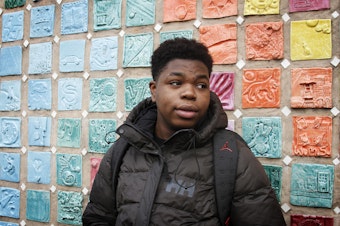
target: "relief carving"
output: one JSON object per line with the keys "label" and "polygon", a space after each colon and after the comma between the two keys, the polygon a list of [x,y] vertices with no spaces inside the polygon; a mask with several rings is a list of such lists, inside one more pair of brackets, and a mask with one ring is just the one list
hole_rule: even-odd
{"label": "relief carving", "polygon": [[91,119],[93,120],[89,120],[89,144],[90,152],[101,153],[105,153],[113,142],[115,141],[115,137],[116,123],[114,120],[104,119]]}
{"label": "relief carving", "polygon": [[153,49],[153,34],[151,33],[143,33],[145,34],[130,35],[126,35],[124,39],[124,50],[123,63],[123,67],[146,67],[150,66],[150,60],[152,55]]}
{"label": "relief carving", "polygon": [[90,98],[89,111],[92,112],[111,112],[116,111],[117,91],[117,80],[114,78],[103,78],[97,79],[90,79]]}
{"label": "relief carving", "polygon": [[59,185],[81,187],[82,183],[82,158],[80,155],[72,154],[60,154],[58,153],[56,157],[57,157],[57,182]]}
{"label": "relief carving", "polygon": [[142,100],[146,98],[151,96],[148,85],[151,80],[151,78],[144,78],[140,79],[125,79],[124,81],[125,89],[125,110],[130,112],[133,108],[135,106]]}
{"label": "relief carving", "polygon": [[21,81],[19,80],[13,80],[11,81],[1,81],[0,84],[0,111],[18,111],[20,110],[21,98]]}
{"label": "relief carving", "polygon": [[81,123],[80,119],[65,118],[61,118],[59,119],[58,120],[58,128],[57,145],[61,147],[70,147],[79,148],[80,146]]}
{"label": "relief carving", "polygon": [[196,18],[196,0],[188,0],[184,1],[180,0],[164,0],[163,3],[163,22],[165,23],[170,22],[181,21],[185,21],[192,20]]}
{"label": "relief carving", "polygon": [[212,72],[210,76],[210,89],[217,94],[222,104],[223,109],[226,110],[233,110],[234,108],[234,86],[235,82],[234,81],[235,73],[221,72]]}
{"label": "relief carving", "polygon": [[58,191],[58,206],[57,213],[58,211],[57,220],[58,222],[64,224],[78,225],[82,225],[82,205],[83,197],[81,193],[68,191]]}
{"label": "relief carving", "polygon": [[28,106],[29,110],[51,110],[52,102],[52,83],[50,78],[48,79],[30,79],[28,82]]}
{"label": "relief carving", "polygon": [[237,5],[238,1],[236,0],[204,0],[202,1],[203,13],[203,18],[222,18],[224,17],[237,15]]}
{"label": "relief carving", "polygon": [[279,14],[280,0],[246,0],[244,6],[244,15],[262,15],[275,14]]}
{"label": "relief carving", "polygon": [[96,31],[113,29],[117,29],[121,28],[121,6],[122,0],[94,0],[94,7],[93,11],[94,17],[94,30]]}

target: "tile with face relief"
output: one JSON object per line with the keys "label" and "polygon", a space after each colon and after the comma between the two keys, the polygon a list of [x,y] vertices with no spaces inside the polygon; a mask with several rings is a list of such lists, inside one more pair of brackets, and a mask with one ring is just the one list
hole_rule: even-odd
{"label": "tile with face relief", "polygon": [[49,222],[50,220],[50,211],[51,207],[50,193],[49,191],[37,190],[27,190],[26,193],[26,219],[29,220],[39,222]]}
{"label": "tile with face relief", "polygon": [[92,39],[91,44],[90,63],[90,67],[91,71],[102,70],[112,70],[117,69],[118,51],[118,37],[116,36],[111,36],[113,37],[94,38]]}
{"label": "tile with face relief", "polygon": [[307,225],[324,226],[335,226],[334,223],[334,219],[333,217],[325,216],[310,215],[306,215],[292,214],[290,217],[291,221],[291,225],[298,225],[305,226],[303,225],[309,226]]}
{"label": "tile with face relief", "polygon": [[128,79],[125,79],[124,82],[125,105],[125,111],[130,111],[142,100],[146,98],[151,96],[151,94],[149,88],[149,82],[153,79],[149,78],[132,78]]}
{"label": "tile with face relief", "polygon": [[57,146],[62,147],[69,147],[78,148],[80,147],[81,131],[81,119],[77,118],[59,118],[58,121],[57,143]]}
{"label": "tile with face relief", "polygon": [[155,0],[147,0],[149,1],[141,0],[127,0],[126,3],[126,17],[125,19],[127,28],[128,27],[135,26],[139,26],[150,25],[155,23]]}
{"label": "tile with face relief", "polygon": [[84,69],[85,47],[85,40],[67,40],[69,41],[64,41],[60,42],[59,68],[60,72],[76,72],[83,71]]}
{"label": "tile with face relief", "polygon": [[89,152],[100,153],[105,153],[112,144],[116,139],[115,134],[116,126],[116,122],[115,120],[107,119],[90,119],[89,122]]}
{"label": "tile with face relief", "polygon": [[291,181],[290,190],[290,204],[298,206],[312,207],[331,208],[333,199],[334,175],[334,165],[312,164],[301,163],[297,163],[292,165]]}
{"label": "tile with face relief", "polygon": [[63,3],[61,7],[61,34],[63,35],[72,34],[83,33],[88,31],[88,1],[86,0],[78,0],[80,1],[69,2]]}
{"label": "tile with face relief", "polygon": [[196,19],[196,13],[197,9],[196,4],[197,6],[197,1],[195,0],[188,0],[184,1],[180,0],[164,0],[163,3],[163,22],[165,23],[169,22],[186,21]]}
{"label": "tile with face relief", "polygon": [[43,151],[28,151],[27,160],[27,181],[31,183],[44,184],[49,184],[51,181],[51,152]]}
{"label": "tile with face relief", "polygon": [[217,94],[222,104],[223,109],[226,110],[233,110],[234,108],[234,81],[235,73],[229,72],[212,72],[210,76],[210,89]]}
{"label": "tile with face relief", "polygon": [[14,41],[21,40],[23,39],[24,23],[24,12],[25,11],[21,10],[20,11],[2,14],[2,42],[10,42]]}
{"label": "tile with face relief", "polygon": [[92,112],[111,112],[116,111],[117,105],[117,79],[110,77],[108,78],[98,78],[90,79],[90,98],[89,111]]}
{"label": "tile with face relief", "polygon": [[1,168],[0,175],[0,180],[8,181],[13,182],[19,182],[20,178],[20,171],[21,167],[20,162],[21,158],[19,153],[12,153],[4,152],[0,152],[0,164]]}
{"label": "tile with face relief", "polygon": [[202,3],[202,8],[203,18],[221,18],[229,16],[233,16],[237,15],[237,10],[238,12],[237,5],[237,1],[215,0],[203,0]]}
{"label": "tile with face relief", "polygon": [[62,78],[58,80],[58,110],[62,111],[71,110],[80,110],[82,106],[82,96],[83,98],[82,92],[83,82],[82,78]]}
{"label": "tile with face relief", "polygon": [[[1,76],[14,75],[21,75],[22,73],[22,47],[20,46],[13,46],[9,47],[1,47],[0,50],[0,78]],[[10,67],[7,65],[11,65]]]}
{"label": "tile with face relief", "polygon": [[5,2],[5,8],[8,9],[20,7],[25,5],[26,1],[27,0],[4,0]]}
{"label": "tile with face relief", "polygon": [[57,211],[57,221],[58,223],[74,225],[82,225],[82,207],[83,197],[82,193],[78,192],[68,191],[63,191],[59,190],[57,196],[58,196]]}
{"label": "tile with face relief", "polygon": [[82,156],[77,154],[57,153],[56,158],[57,184],[64,186],[75,187],[81,187],[82,185]]}
{"label": "tile with face relief", "polygon": [[246,0],[244,6],[244,15],[262,15],[279,14],[280,10],[280,0],[264,0],[260,1],[256,0]]}
{"label": "tile with face relief", "polygon": [[14,148],[21,147],[21,118],[17,117],[0,117],[0,147],[9,147]]}
{"label": "tile with face relief", "polygon": [[93,10],[93,14],[94,24],[93,22],[94,30],[97,31],[114,29],[118,29],[121,28],[121,21],[122,17],[121,13],[122,5],[122,0],[108,0],[104,1],[100,0],[94,0]]}
{"label": "tile with face relief", "polygon": [[291,0],[289,0],[289,1],[289,12],[302,12],[316,10],[325,10],[330,8],[330,0],[326,0],[310,1]]}
{"label": "tile with face relief", "polygon": [[46,43],[42,43],[30,44],[29,49],[29,68],[28,70],[29,74],[42,74],[51,72],[52,68],[52,43],[50,42],[44,42]]}
{"label": "tile with face relief", "polygon": [[8,81],[0,81],[0,111],[18,111],[20,110],[21,100],[21,80],[10,80]]}
{"label": "tile with face relief", "polygon": [[32,38],[45,37],[52,36],[54,31],[55,15],[55,5],[47,5],[45,6],[34,7],[31,9],[30,28],[30,37]]}
{"label": "tile with face relief", "polygon": [[6,217],[19,219],[20,215],[20,199],[21,195],[20,194],[20,190],[8,187],[0,187],[0,200],[2,200],[0,210],[0,216]]}
{"label": "tile with face relief", "polygon": [[253,153],[256,157],[275,158],[281,158],[282,152],[282,123],[280,117],[242,117],[242,133],[245,140]]}
{"label": "tile with face relief", "polygon": [[28,109],[31,110],[51,110],[52,104],[52,83],[50,78],[46,78],[48,79],[32,79],[28,80]]}
{"label": "tile with face relief", "polygon": [[264,164],[263,167],[271,183],[271,185],[276,195],[278,201],[280,202],[281,198],[282,182],[282,170],[283,172],[282,166]]}
{"label": "tile with face relief", "polygon": [[150,61],[153,51],[153,34],[151,33],[145,33],[141,34],[129,34],[124,36],[124,44],[123,63],[123,67],[146,67],[150,66]]}
{"label": "tile with face relief", "polygon": [[182,38],[192,39],[193,37],[193,30],[179,30],[175,31],[168,31],[160,32],[160,43],[161,43],[167,40],[177,38],[184,37]]}
{"label": "tile with face relief", "polygon": [[34,117],[32,116],[28,118],[28,144],[31,146],[50,146],[51,130],[51,121],[52,123],[51,117],[40,117],[36,116]]}

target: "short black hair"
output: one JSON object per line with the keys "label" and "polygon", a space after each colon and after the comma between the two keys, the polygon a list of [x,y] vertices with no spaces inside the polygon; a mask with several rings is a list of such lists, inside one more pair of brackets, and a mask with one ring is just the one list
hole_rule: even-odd
{"label": "short black hair", "polygon": [[153,79],[155,82],[162,71],[169,61],[176,59],[183,59],[196,60],[200,61],[205,64],[208,69],[210,75],[212,71],[213,61],[211,55],[210,55],[207,47],[194,39],[177,38],[167,40],[160,44],[160,45],[154,52],[151,59],[151,70]]}

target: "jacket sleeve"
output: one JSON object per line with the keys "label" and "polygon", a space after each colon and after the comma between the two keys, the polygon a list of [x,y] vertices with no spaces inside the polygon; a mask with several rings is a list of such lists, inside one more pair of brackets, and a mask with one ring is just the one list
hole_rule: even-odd
{"label": "jacket sleeve", "polygon": [[244,142],[238,141],[239,155],[235,187],[231,210],[231,225],[236,226],[282,226],[286,225],[281,209],[271,185],[262,165]]}

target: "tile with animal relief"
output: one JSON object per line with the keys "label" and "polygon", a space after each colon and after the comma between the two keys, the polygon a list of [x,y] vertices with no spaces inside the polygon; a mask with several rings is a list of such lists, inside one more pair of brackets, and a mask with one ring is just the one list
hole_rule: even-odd
{"label": "tile with animal relief", "polygon": [[81,134],[81,119],[77,118],[58,118],[57,146],[62,147],[80,148]]}
{"label": "tile with animal relief", "polygon": [[0,111],[19,111],[21,106],[21,80],[12,80],[6,81],[2,80],[1,82],[0,80]]}
{"label": "tile with animal relief", "polygon": [[50,222],[50,214],[51,204],[50,193],[49,191],[37,190],[27,190],[26,193],[26,219],[29,220],[39,222]]}
{"label": "tile with animal relief", "polygon": [[112,144],[116,139],[115,133],[116,127],[116,122],[115,120],[107,119],[93,119],[89,120],[89,152],[100,153],[105,153]]}
{"label": "tile with animal relief", "polygon": [[16,148],[21,147],[21,118],[17,117],[0,117],[0,147],[5,147]]}
{"label": "tile with animal relief", "polygon": [[[12,46],[8,47],[1,47],[0,50],[0,77],[2,76],[15,75],[21,75],[22,73],[22,47],[20,46]],[[12,65],[9,68],[8,65]]]}
{"label": "tile with animal relief", "polygon": [[57,196],[58,196],[57,211],[57,221],[58,223],[74,225],[82,225],[82,207],[83,197],[82,193],[78,192],[68,191],[63,191],[59,190]]}
{"label": "tile with animal relief", "polygon": [[42,74],[51,72],[52,68],[52,43],[50,42],[44,42],[46,43],[42,43],[30,44],[29,49],[29,68],[28,70],[29,74]]}
{"label": "tile with animal relief", "polygon": [[32,116],[28,118],[28,142],[30,146],[50,146],[51,130],[51,124],[52,120],[51,117],[32,117]]}
{"label": "tile with animal relief", "polygon": [[20,190],[8,187],[0,187],[0,198],[1,202],[0,209],[0,216],[12,218],[19,219],[20,215],[20,199],[21,195],[20,194]]}
{"label": "tile with animal relief", "polygon": [[149,82],[153,79],[149,78],[132,78],[128,79],[125,79],[124,82],[125,105],[125,111],[130,111],[141,101],[146,98],[151,96],[151,94],[149,90]]}
{"label": "tile with animal relief", "polygon": [[117,105],[117,79],[110,77],[108,78],[98,78],[90,79],[90,98],[89,111],[92,112],[111,112],[116,111]]}
{"label": "tile with animal relief", "polygon": [[56,153],[56,159],[57,165],[56,163],[57,175],[57,184],[64,186],[82,187],[82,156],[77,154]]}
{"label": "tile with animal relief", "polygon": [[24,23],[24,12],[25,11],[21,10],[16,12],[6,13],[2,14],[2,42],[10,42],[14,41],[21,40],[23,39]]}
{"label": "tile with animal relief", "polygon": [[32,79],[28,80],[28,109],[31,110],[51,110],[52,104],[52,83],[50,78],[46,78],[48,79]]}
{"label": "tile with animal relief", "polygon": [[32,38],[45,37],[52,36],[54,33],[55,13],[55,5],[47,5],[45,6],[34,7],[31,9],[30,28],[30,37]]}
{"label": "tile with animal relief", "polygon": [[60,42],[59,68],[60,72],[76,72],[83,71],[84,69],[85,47],[85,40],[67,40],[69,41],[64,41]]}
{"label": "tile with animal relief", "polygon": [[80,1],[69,2],[63,3],[61,7],[61,34],[63,35],[72,34],[83,33],[88,31],[88,1],[86,0],[78,0]]}
{"label": "tile with animal relief", "polygon": [[124,67],[148,67],[152,65],[150,65],[150,61],[153,51],[153,33],[144,33],[140,34],[131,34],[125,35],[124,39],[123,66]]}
{"label": "tile with animal relief", "polygon": [[49,184],[51,181],[51,152],[45,151],[28,151],[27,160],[27,181],[31,183],[44,184]]}
{"label": "tile with animal relief", "polygon": [[1,166],[0,175],[0,180],[8,181],[13,182],[19,182],[20,178],[21,162],[21,158],[19,153],[0,152],[0,168]]}
{"label": "tile with animal relief", "polygon": [[235,83],[234,79],[235,77],[235,73],[231,72],[212,72],[210,76],[210,89],[217,94],[222,104],[223,109],[226,110],[233,110],[234,108],[234,87]]}
{"label": "tile with animal relief", "polygon": [[92,39],[91,44],[90,63],[90,67],[92,71],[101,70],[112,70],[117,69],[118,53],[118,37],[116,36],[111,36],[113,37],[94,38]]}
{"label": "tile with animal relief", "polygon": [[62,78],[58,80],[58,110],[63,111],[77,110],[81,110],[82,104],[82,100],[83,96],[82,94],[83,82],[82,78]]}
{"label": "tile with animal relief", "polygon": [[160,32],[160,43],[161,43],[167,40],[177,38],[182,38],[192,39],[193,37],[193,30],[177,30],[175,31],[166,31]]}
{"label": "tile with animal relief", "polygon": [[93,25],[95,31],[108,30],[113,29],[117,29],[121,28],[121,21],[122,17],[121,13],[122,5],[122,0],[108,0],[104,1],[100,0],[94,0],[93,17],[94,21]]}
{"label": "tile with animal relief", "polygon": [[280,202],[281,200],[282,182],[282,175],[283,171],[282,166],[264,164],[263,167],[271,183],[271,185],[276,195],[278,201]]}

